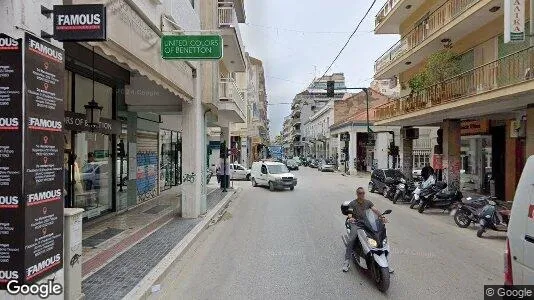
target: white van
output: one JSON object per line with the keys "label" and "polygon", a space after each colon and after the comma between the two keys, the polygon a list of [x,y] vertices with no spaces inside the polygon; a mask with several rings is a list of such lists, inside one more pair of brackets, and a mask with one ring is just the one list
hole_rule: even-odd
{"label": "white van", "polygon": [[273,191],[276,189],[283,189],[289,187],[291,191],[295,189],[294,188],[297,184],[297,179],[287,168],[284,164],[277,162],[253,162],[251,170],[251,181],[253,186],[255,187],[259,185],[268,186],[271,191]]}
{"label": "white van", "polygon": [[509,223],[508,228],[504,262],[505,269],[504,270],[505,284],[510,285],[530,285],[534,284],[534,156],[530,156],[527,161],[524,168],[516,190]]}

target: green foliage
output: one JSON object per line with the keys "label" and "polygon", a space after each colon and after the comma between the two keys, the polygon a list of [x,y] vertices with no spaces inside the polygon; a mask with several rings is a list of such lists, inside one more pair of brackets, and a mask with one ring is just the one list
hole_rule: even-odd
{"label": "green foliage", "polygon": [[408,85],[410,88],[412,93],[418,92],[422,90],[428,86],[428,78],[426,72],[426,70],[423,70],[423,71],[416,74],[408,81]]}
{"label": "green foliage", "polygon": [[460,60],[459,56],[449,49],[443,49],[430,55],[425,65],[421,71],[413,76],[408,82],[408,85],[413,93],[419,92],[430,86],[437,84],[460,73],[461,69]]}

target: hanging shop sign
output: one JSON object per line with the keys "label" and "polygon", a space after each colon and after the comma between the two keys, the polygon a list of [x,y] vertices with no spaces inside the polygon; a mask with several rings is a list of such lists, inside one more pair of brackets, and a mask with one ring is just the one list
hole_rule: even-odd
{"label": "hanging shop sign", "polygon": [[101,133],[106,134],[121,134],[122,126],[121,122],[119,120],[115,120],[103,118],[101,117],[97,127],[92,128],[86,118],[86,114],[77,113],[73,112],[65,111],[65,129],[80,132],[92,131]]}
{"label": "hanging shop sign", "polygon": [[461,124],[461,134],[462,136],[469,135],[473,135],[488,134],[489,132],[489,120],[472,120],[468,121],[462,121]]}
{"label": "hanging shop sign", "polygon": [[199,60],[217,60],[223,58],[223,41],[221,35],[166,35],[161,37],[161,54],[163,59],[176,59]]}
{"label": "hanging shop sign", "polygon": [[525,42],[525,0],[504,0],[504,43],[517,42]]}
{"label": "hanging shop sign", "polygon": [[53,7],[54,21],[53,25],[54,29],[54,39],[61,41],[102,41],[106,40],[106,7],[102,4],[90,4],[86,5],[56,5]]}

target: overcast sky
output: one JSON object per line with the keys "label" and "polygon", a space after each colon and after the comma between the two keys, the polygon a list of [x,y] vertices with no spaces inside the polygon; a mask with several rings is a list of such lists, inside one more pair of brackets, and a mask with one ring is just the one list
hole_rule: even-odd
{"label": "overcast sky", "polygon": [[[373,0],[332,0],[328,1],[314,0],[245,0],[246,24],[241,24],[240,28],[246,50],[250,55],[263,61],[269,105],[268,114],[270,121],[270,131],[272,138],[282,130],[283,118],[290,114],[290,105],[276,103],[289,103],[297,93],[304,90],[315,76],[320,77],[324,73]],[[345,73],[347,86],[368,86],[372,80],[374,61],[400,38],[396,35],[373,35],[374,17],[386,0],[378,0],[370,13],[339,59],[328,73],[337,72]]]}

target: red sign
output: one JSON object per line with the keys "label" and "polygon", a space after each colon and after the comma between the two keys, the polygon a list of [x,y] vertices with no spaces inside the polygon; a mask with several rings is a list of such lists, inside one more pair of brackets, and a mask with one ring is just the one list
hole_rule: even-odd
{"label": "red sign", "polygon": [[434,154],[433,157],[433,168],[437,170],[442,170],[443,168],[443,155],[439,154]]}
{"label": "red sign", "polygon": [[534,205],[530,205],[529,207],[528,216],[530,219],[534,219]]}

